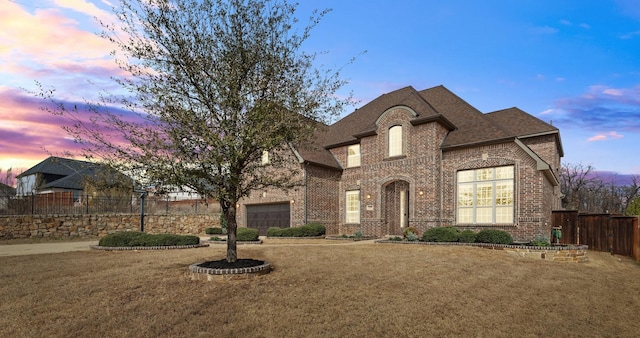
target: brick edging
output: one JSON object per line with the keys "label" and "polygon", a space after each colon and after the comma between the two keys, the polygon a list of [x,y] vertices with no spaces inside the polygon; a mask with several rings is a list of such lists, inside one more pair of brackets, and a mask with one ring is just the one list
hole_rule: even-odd
{"label": "brick edging", "polygon": [[[263,243],[262,239],[257,241],[236,241],[236,244],[241,245],[258,245]],[[217,241],[213,240],[208,240],[207,242],[211,244],[227,244],[228,241],[226,240]]]}
{"label": "brick edging", "polygon": [[265,238],[270,239],[324,239],[327,237],[323,236],[307,236],[289,237],[272,236],[268,236]]}
{"label": "brick edging", "polygon": [[199,243],[201,244],[189,245],[165,246],[146,246],[124,247],[110,247],[95,245],[90,246],[90,248],[95,250],[114,251],[119,251],[142,250],[162,250],[181,249],[185,249],[205,247],[209,247],[209,244],[205,244]]}
{"label": "brick edging", "polygon": [[190,265],[189,268],[190,272],[199,274],[220,275],[243,274],[248,274],[265,273],[271,270],[271,265],[266,261],[264,261],[264,264],[253,267],[240,268],[224,269],[209,268],[198,266],[203,263],[198,263]]}
{"label": "brick edging", "polygon": [[588,245],[560,246],[534,246],[524,245],[502,244],[480,243],[472,243],[450,242],[433,242],[411,241],[376,240],[375,243],[409,244],[428,245],[443,245],[466,246],[472,246],[488,248],[497,248],[501,249],[506,248],[511,248],[515,249],[522,248],[540,250],[555,250],[559,251],[570,250],[588,250]]}

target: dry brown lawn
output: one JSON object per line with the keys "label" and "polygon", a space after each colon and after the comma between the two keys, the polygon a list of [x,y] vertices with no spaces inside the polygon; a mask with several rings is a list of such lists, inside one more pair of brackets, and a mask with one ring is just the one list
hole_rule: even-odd
{"label": "dry brown lawn", "polygon": [[272,273],[249,280],[217,282],[191,281],[188,270],[190,264],[224,257],[225,245],[215,245],[208,248],[163,251],[117,252],[92,251],[30,256],[0,257],[0,336],[11,337],[284,337],[341,337],[352,336],[385,337],[451,336],[556,337],[636,337],[640,332],[640,265],[626,258],[591,251],[588,263],[555,263],[513,256],[504,252],[472,247],[406,245],[317,241],[268,241],[261,246],[239,246],[239,258],[267,259],[274,267]]}

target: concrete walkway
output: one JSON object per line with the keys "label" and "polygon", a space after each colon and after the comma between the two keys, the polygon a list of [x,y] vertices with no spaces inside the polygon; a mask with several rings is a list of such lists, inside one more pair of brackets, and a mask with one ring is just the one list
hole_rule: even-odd
{"label": "concrete walkway", "polygon": [[57,253],[73,251],[89,251],[91,245],[97,245],[99,241],[76,241],[74,242],[46,243],[22,244],[10,244],[0,245],[0,257],[5,256],[33,255],[38,254]]}

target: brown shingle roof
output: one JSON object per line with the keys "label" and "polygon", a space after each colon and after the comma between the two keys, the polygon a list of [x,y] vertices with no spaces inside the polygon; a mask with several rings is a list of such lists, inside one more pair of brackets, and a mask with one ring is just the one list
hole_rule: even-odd
{"label": "brown shingle roof", "polygon": [[357,144],[359,136],[375,134],[377,119],[387,110],[395,106],[406,106],[414,110],[419,115],[411,122],[415,124],[431,121],[437,121],[450,130],[442,145],[443,149],[468,146],[485,143],[498,142],[518,137],[523,137],[550,132],[557,132],[558,129],[516,108],[510,108],[485,115],[443,86],[438,86],[417,92],[413,87],[409,86],[380,96],[330,126],[321,128],[316,132],[314,145],[297,150],[305,161],[311,162],[335,168],[340,168],[339,164],[327,149],[348,144]]}
{"label": "brown shingle roof", "polygon": [[401,105],[406,106],[411,108],[422,118],[431,116],[435,117],[439,115],[431,105],[423,99],[417,91],[413,87],[408,86],[392,92],[382,95],[330,126],[329,136],[327,135],[328,147],[357,142],[357,137],[354,135],[367,134],[376,130],[376,122],[380,115],[390,108]]}
{"label": "brown shingle roof", "polygon": [[484,115],[496,124],[500,125],[509,132],[511,136],[524,137],[531,135],[553,132],[558,132],[557,128],[515,107],[493,112]]}

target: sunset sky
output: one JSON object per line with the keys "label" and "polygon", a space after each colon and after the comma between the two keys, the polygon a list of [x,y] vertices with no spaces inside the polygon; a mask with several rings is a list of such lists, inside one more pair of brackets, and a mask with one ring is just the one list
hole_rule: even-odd
{"label": "sunset sky", "polygon": [[[302,1],[296,16],[304,21],[318,5],[333,9],[313,32],[305,48],[326,52],[317,61],[330,67],[345,67],[342,75],[350,81],[344,92],[352,91],[362,105],[382,94],[409,85],[419,90],[442,84],[484,113],[515,106],[560,128],[565,154],[563,163],[590,164],[598,170],[640,175],[640,5],[637,0],[588,1],[528,0],[516,1],[346,0]],[[36,79],[46,88],[55,88],[57,100],[73,104],[96,99],[98,91],[118,91],[111,77],[122,75],[109,53],[114,47],[95,34],[102,30],[95,17],[108,22],[114,20],[110,7],[118,0],[0,0],[0,169],[27,169],[47,157],[77,147],[60,127],[68,121],[40,110],[45,101],[29,93],[36,90]],[[355,56],[355,64],[347,65],[350,58]]]}

